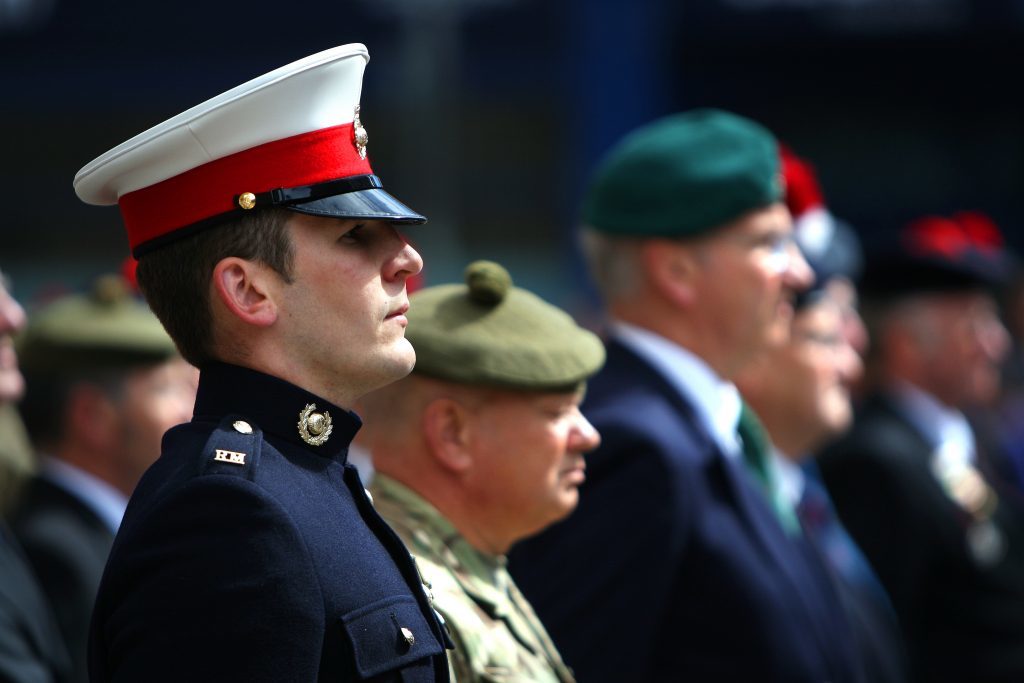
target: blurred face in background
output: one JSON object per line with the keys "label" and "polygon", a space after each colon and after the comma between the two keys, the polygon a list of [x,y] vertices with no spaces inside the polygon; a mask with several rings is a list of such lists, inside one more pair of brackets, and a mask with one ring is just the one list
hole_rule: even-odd
{"label": "blurred face in background", "polygon": [[[841,305],[826,294],[802,308],[795,314],[790,343],[780,354],[779,375],[783,393],[787,386],[791,394],[790,403],[795,413],[806,416],[806,430],[814,435],[816,441],[823,441],[844,431],[851,425],[853,414],[850,393],[851,385],[860,378],[863,368],[861,357],[853,346],[845,326],[846,320]],[[791,372],[791,383],[784,379]]]}
{"label": "blurred face in background", "polygon": [[24,389],[24,380],[19,369],[13,343],[13,335],[24,326],[26,318],[23,309],[8,291],[8,283],[5,277],[0,272],[0,403],[6,403],[18,400],[22,396]]}
{"label": "blurred face in background", "polygon": [[126,377],[117,396],[110,398],[110,417],[115,427],[109,431],[113,438],[110,445],[117,457],[118,487],[129,495],[144,472],[160,455],[162,437],[168,429],[191,419],[198,380],[198,371],[178,357],[154,366],[134,370]]}
{"label": "blurred face in background", "polygon": [[727,350],[733,362],[741,364],[768,348],[785,342],[793,314],[792,303],[795,293],[807,288],[813,280],[813,274],[792,239],[792,221],[784,204],[775,205],[748,213],[741,219],[712,233],[698,243],[697,252],[698,275],[695,284],[699,306],[697,313],[719,348]]}
{"label": "blurred face in background", "polygon": [[845,330],[843,307],[823,290],[818,295],[795,311],[787,342],[769,349],[737,376],[737,383],[744,396],[762,419],[775,445],[787,456],[800,459],[849,427],[853,417],[850,388],[863,372],[862,361]]}
{"label": "blurred face in background", "polygon": [[995,301],[987,292],[973,291],[930,294],[917,297],[902,308],[904,319],[895,323],[906,327],[913,345],[911,352],[919,361],[918,384],[949,407],[962,408],[988,403],[997,396],[1000,385],[1000,365],[1010,349],[1009,334],[1000,319]]}

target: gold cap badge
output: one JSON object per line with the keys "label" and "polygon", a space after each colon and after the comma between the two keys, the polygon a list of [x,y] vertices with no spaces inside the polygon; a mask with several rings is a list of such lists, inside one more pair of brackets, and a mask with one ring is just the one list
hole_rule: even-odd
{"label": "gold cap badge", "polygon": [[354,143],[361,160],[366,158],[366,149],[368,142],[368,134],[365,128],[362,124],[359,117],[360,110],[360,106],[356,104],[353,122]]}
{"label": "gold cap badge", "polygon": [[319,446],[327,441],[333,429],[332,420],[328,412],[313,412],[317,409],[315,404],[307,404],[301,412],[298,427],[300,437],[307,443],[314,446]]}

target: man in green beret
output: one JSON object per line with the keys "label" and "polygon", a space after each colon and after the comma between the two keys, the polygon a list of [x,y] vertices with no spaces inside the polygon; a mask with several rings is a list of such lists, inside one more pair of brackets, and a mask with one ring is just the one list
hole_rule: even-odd
{"label": "man in green beret", "polygon": [[545,630],[507,572],[505,556],[512,544],[568,515],[578,503],[578,488],[584,480],[584,454],[599,445],[599,435],[578,410],[585,381],[602,366],[605,354],[599,338],[578,326],[569,315],[525,290],[511,286],[509,274],[496,263],[481,261],[467,267],[465,285],[443,285],[422,290],[411,296],[407,336],[418,354],[413,375],[363,398],[361,410],[365,420],[364,444],[370,449],[377,472],[371,489],[377,510],[399,534],[414,556],[457,648],[448,652],[453,681],[528,680],[537,683],[574,680]]}
{"label": "man in green beret", "polygon": [[159,456],[161,438],[166,430],[190,419],[198,372],[180,358],[170,338],[145,303],[135,296],[121,276],[105,276],[97,281],[91,293],[62,297],[34,313],[17,345],[28,388],[20,407],[34,447],[40,457],[40,473],[29,482],[11,523],[53,607],[73,661],[73,681],[87,681],[87,638],[93,603],[107,557],[131,493],[142,474]]}
{"label": "man in green beret", "polygon": [[582,411],[602,434],[602,445],[592,454],[578,509],[568,520],[519,545],[512,555],[512,571],[581,681],[855,681],[859,675],[845,617],[826,568],[793,528],[786,528],[765,487],[766,455],[740,439],[741,412],[747,415],[732,377],[764,349],[787,339],[795,292],[809,286],[813,275],[793,243],[791,218],[783,201],[778,144],[769,132],[753,121],[720,110],[697,110],[664,118],[633,131],[611,150],[593,177],[583,208],[585,255],[611,318],[607,365],[591,382]]}

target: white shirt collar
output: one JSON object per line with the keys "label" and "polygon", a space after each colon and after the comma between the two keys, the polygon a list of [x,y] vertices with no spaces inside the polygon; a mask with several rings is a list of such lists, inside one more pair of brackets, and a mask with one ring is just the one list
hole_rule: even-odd
{"label": "white shirt collar", "polygon": [[688,350],[649,330],[621,321],[613,321],[611,327],[614,336],[648,362],[685,398],[695,406],[698,416],[724,453],[732,457],[740,457],[741,447],[736,431],[742,404],[739,392],[735,385],[722,379],[699,357]]}
{"label": "white shirt collar", "polygon": [[805,475],[802,468],[773,447],[771,454],[771,462],[774,470],[776,486],[783,500],[795,508],[802,499],[805,486]]}
{"label": "white shirt collar", "polygon": [[904,382],[896,388],[894,394],[905,415],[935,448],[949,455],[954,455],[967,463],[973,463],[975,456],[975,441],[973,432],[965,416],[959,411],[944,405],[932,396],[915,386]]}
{"label": "white shirt collar", "polygon": [[45,455],[42,460],[42,475],[81,500],[88,507],[116,534],[129,500],[122,492],[96,477],[64,461]]}

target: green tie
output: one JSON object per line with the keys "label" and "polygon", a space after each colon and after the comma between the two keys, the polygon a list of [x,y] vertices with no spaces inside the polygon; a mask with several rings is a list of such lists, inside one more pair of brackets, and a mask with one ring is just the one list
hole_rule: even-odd
{"label": "green tie", "polygon": [[784,530],[791,536],[800,536],[801,528],[794,507],[785,500],[775,477],[770,461],[770,443],[761,421],[747,403],[743,401],[736,431],[742,440],[743,460],[748,470],[753,476],[766,496]]}

